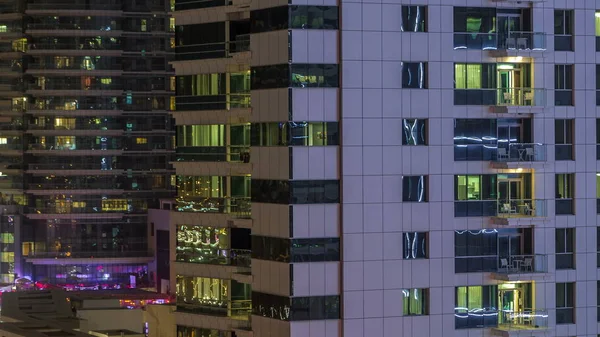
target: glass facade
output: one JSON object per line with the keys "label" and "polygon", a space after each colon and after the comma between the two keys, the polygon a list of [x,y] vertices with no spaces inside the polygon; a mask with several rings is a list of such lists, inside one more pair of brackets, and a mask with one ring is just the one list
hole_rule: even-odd
{"label": "glass facade", "polygon": [[[14,32],[14,38],[0,40],[0,67],[11,73],[0,80],[0,129],[8,135],[0,138],[1,166],[6,174],[0,181],[3,208],[10,206],[0,217],[3,251],[0,268],[1,282],[10,282],[15,274],[67,285],[78,275],[78,283],[88,285],[129,283],[129,275],[142,273],[143,265],[130,265],[117,259],[113,264],[98,266],[69,262],[71,258],[126,257],[149,257],[146,215],[147,208],[158,207],[158,199],[172,197],[175,186],[170,179],[174,132],[168,112],[170,98],[175,89],[173,71],[170,65],[173,33],[168,12],[169,4],[166,0],[138,1],[92,1],[33,0],[13,2],[20,5],[3,7],[2,15],[15,14],[2,32]],[[64,265],[50,266],[36,263],[42,258],[65,259]],[[148,285],[148,276],[138,278],[138,285]]]}

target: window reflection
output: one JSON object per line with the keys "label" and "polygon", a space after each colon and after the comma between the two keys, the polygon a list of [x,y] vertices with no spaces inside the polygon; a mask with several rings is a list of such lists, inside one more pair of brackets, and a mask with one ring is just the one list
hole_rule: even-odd
{"label": "window reflection", "polygon": [[402,176],[403,188],[403,202],[427,202],[427,176]]}
{"label": "window reflection", "polygon": [[403,135],[402,142],[403,145],[428,145],[427,123],[427,119],[403,119],[402,122]]}
{"label": "window reflection", "polygon": [[403,235],[403,259],[422,259],[428,257],[428,236],[426,232],[404,232]]}
{"label": "window reflection", "polygon": [[286,122],[284,123],[254,123],[251,127],[251,146],[318,146],[339,145],[338,132],[339,122]]}
{"label": "window reflection", "polygon": [[408,6],[404,5],[402,8],[402,16],[401,31],[410,32],[427,32],[427,6]]}
{"label": "window reflection", "polygon": [[427,89],[428,85],[427,70],[427,62],[401,62],[402,74],[402,88]]}

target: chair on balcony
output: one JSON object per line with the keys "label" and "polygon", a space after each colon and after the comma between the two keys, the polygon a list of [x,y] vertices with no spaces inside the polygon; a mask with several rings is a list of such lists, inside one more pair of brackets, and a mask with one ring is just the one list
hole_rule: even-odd
{"label": "chair on balcony", "polygon": [[533,259],[531,258],[525,258],[523,263],[522,266],[523,270],[527,272],[528,271],[532,272],[533,270]]}
{"label": "chair on balcony", "polygon": [[497,157],[498,160],[500,161],[504,159],[504,160],[508,160],[509,158],[509,156],[507,150],[504,148],[498,148]]}
{"label": "chair on balcony", "polygon": [[535,157],[535,155],[534,148],[530,147],[532,148],[526,148],[526,153],[525,153],[527,161],[533,161]]}
{"label": "chair on balcony", "polygon": [[506,49],[516,49],[516,42],[515,38],[507,38],[506,41]]}
{"label": "chair on balcony", "polygon": [[527,44],[528,40],[527,38],[518,38],[517,41],[517,48],[520,50],[524,50],[529,48],[527,48],[528,42]]}
{"label": "chair on balcony", "polygon": [[500,270],[504,270],[503,269],[508,273],[510,268],[511,270],[512,268],[512,266],[508,264],[508,259],[504,258],[501,258],[500,261],[501,265],[500,266]]}

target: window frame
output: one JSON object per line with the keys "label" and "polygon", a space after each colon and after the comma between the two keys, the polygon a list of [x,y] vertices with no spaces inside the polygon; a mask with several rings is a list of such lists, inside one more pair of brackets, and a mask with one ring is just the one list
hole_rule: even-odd
{"label": "window frame", "polygon": [[[429,288],[407,288],[402,290],[403,297],[402,298],[402,316],[425,316],[429,315]],[[417,301],[420,306],[421,310],[417,310]],[[414,301],[415,296],[418,292],[418,299]],[[407,302],[407,298],[409,299]]]}

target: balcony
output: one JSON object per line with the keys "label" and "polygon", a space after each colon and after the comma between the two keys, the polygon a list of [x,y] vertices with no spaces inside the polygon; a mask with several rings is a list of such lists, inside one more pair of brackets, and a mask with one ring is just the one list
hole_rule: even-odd
{"label": "balcony", "polygon": [[546,93],[545,89],[528,88],[520,87],[512,88],[468,89],[454,89],[454,105],[471,105],[490,106],[490,111],[494,113],[530,113],[541,112],[546,104]]}
{"label": "balcony", "polygon": [[236,145],[217,147],[176,147],[176,162],[236,162],[249,163],[250,159],[250,147],[243,145],[236,146]]}
{"label": "balcony", "polygon": [[510,199],[508,200],[499,200],[496,205],[497,209],[495,215],[491,217],[490,222],[495,225],[510,226],[531,226],[533,221],[545,221],[547,216],[547,200],[535,199]]}
{"label": "balcony", "polygon": [[117,263],[147,263],[154,260],[154,252],[146,250],[142,251],[125,251],[113,250],[111,251],[89,251],[67,252],[31,252],[29,255],[25,256],[27,262],[33,263],[35,265],[64,265],[65,263],[80,264],[90,263],[90,259],[93,259],[94,263],[114,264]]}
{"label": "balcony", "polygon": [[252,308],[252,304],[250,299],[244,299],[242,300],[229,300],[217,302],[213,302],[204,304],[195,304],[181,303],[178,299],[177,308],[177,312],[182,312],[203,315],[227,317],[236,320],[248,321],[250,317]]}
{"label": "balcony", "polygon": [[207,251],[208,254],[204,254],[200,255],[195,252],[187,252],[185,247],[178,246],[176,253],[176,261],[181,262],[215,265],[222,265],[246,268],[249,268],[251,264],[251,250],[235,249],[219,249]]}
{"label": "balcony", "polygon": [[497,326],[492,328],[492,334],[498,336],[503,336],[507,337],[514,336],[522,336],[525,334],[528,336],[545,336],[548,328],[548,314],[547,310],[540,310],[526,309],[521,311],[501,310],[499,312],[499,323]]}
{"label": "balcony", "polygon": [[250,202],[250,197],[177,197],[177,211],[182,212],[211,213],[217,213],[230,214],[240,218],[250,218],[251,207]]}
{"label": "balcony", "polygon": [[542,32],[510,31],[502,34],[494,33],[466,32],[454,32],[454,50],[460,50],[464,49],[473,50],[486,50],[490,52],[490,56],[494,57],[517,56],[533,56],[539,52],[543,52],[546,50],[547,38],[546,34]]}
{"label": "balcony", "polygon": [[492,273],[492,278],[496,280],[507,281],[530,281],[536,278],[543,278],[548,271],[547,255],[536,254],[534,255],[515,255],[501,256],[498,260],[498,266],[496,271]]}
{"label": "balcony", "polygon": [[249,93],[231,93],[231,94],[196,96],[176,96],[176,111],[171,112],[178,124],[218,124],[241,123],[248,123],[251,110],[251,97]]}
{"label": "balcony", "polygon": [[[235,36],[235,41],[228,41],[224,42],[177,46],[176,49],[176,61],[203,60],[209,59],[230,58],[235,57],[236,54],[250,51],[250,34],[242,34]],[[245,63],[248,63],[249,54],[244,57]]]}
{"label": "balcony", "polygon": [[546,154],[546,145],[537,143],[508,143],[508,147],[506,147],[506,143],[499,145],[496,152],[496,158],[491,161],[492,168],[504,169],[511,168],[521,168],[524,166],[535,166],[535,164],[545,163],[547,159]]}

